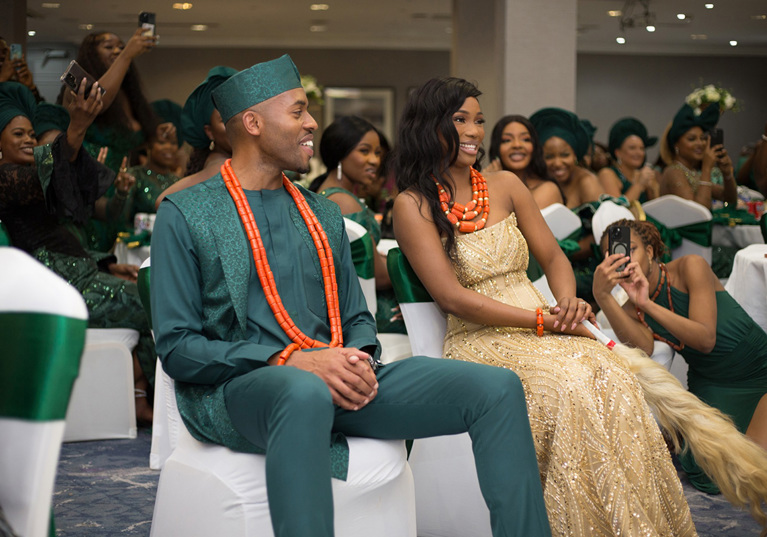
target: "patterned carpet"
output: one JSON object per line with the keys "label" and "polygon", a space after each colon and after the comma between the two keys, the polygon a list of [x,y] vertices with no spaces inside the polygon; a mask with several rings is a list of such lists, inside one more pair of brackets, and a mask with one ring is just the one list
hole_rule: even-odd
{"label": "patterned carpet", "polygon": [[[154,500],[159,472],[149,469],[148,463],[151,439],[150,431],[143,429],[136,440],[116,440],[63,444],[54,498],[54,506],[57,537],[145,537],[149,536]],[[759,535],[759,527],[746,512],[736,509],[720,496],[710,496],[691,487],[682,476],[685,491],[699,535],[703,537],[754,537]]]}

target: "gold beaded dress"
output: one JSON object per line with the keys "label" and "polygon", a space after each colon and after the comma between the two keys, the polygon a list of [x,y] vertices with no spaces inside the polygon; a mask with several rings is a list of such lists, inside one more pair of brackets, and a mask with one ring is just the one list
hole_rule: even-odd
{"label": "gold beaded dress", "polygon": [[[518,374],[523,384],[550,524],[553,536],[680,536],[696,535],[682,487],[659,429],[644,399],[641,387],[635,377],[609,349],[589,338],[546,333],[539,339],[534,330],[473,324],[449,315],[444,349],[444,357],[509,368]],[[458,278],[463,286],[500,301],[529,310],[549,305],[527,277],[528,249],[524,238],[517,227],[515,215],[511,215],[504,221],[474,233],[457,237],[454,267]]]}

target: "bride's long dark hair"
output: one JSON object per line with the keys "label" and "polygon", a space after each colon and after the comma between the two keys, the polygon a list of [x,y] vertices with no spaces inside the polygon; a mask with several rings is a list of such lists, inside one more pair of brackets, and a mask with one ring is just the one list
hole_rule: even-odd
{"label": "bride's long dark hair", "polygon": [[[400,123],[393,159],[399,192],[403,193],[408,190],[422,196],[441,235],[446,237],[445,250],[452,257],[455,244],[455,229],[440,208],[438,194],[433,178],[438,178],[452,198],[454,192],[450,182],[442,181],[443,177],[451,177],[449,167],[454,164],[458,156],[459,138],[452,117],[469,97],[477,98],[482,94],[475,85],[463,79],[450,77],[432,79],[413,92],[406,103]],[[481,147],[474,167],[479,169],[479,164],[485,153]]]}

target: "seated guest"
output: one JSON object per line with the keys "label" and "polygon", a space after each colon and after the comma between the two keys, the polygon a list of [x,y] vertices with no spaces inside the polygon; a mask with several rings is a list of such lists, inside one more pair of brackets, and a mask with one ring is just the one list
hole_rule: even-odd
{"label": "seated guest", "polygon": [[539,208],[544,208],[554,203],[564,203],[562,192],[558,184],[548,176],[538,136],[533,126],[526,117],[518,115],[507,115],[500,119],[493,128],[489,152],[490,164],[484,171],[488,172],[497,171],[502,169],[515,173],[530,190],[535,201]]}
{"label": "seated guest", "polygon": [[594,173],[579,165],[587,151],[589,143],[588,134],[575,114],[558,108],[544,108],[532,115],[530,121],[537,132],[541,143],[548,176],[554,179],[559,185],[563,192],[567,207],[575,208],[585,203],[597,201],[602,193],[601,187]]}
{"label": "seated guest", "polygon": [[266,453],[266,479],[270,514],[276,537],[330,537],[334,536],[331,476],[344,475],[348,451],[343,435],[396,439],[470,432],[479,481],[491,514],[493,536],[550,536],[521,384],[513,372],[441,359],[414,357],[378,368],[374,358],[380,354],[374,320],[368,311],[353,264],[339,206],[288,181],[282,170],[307,173],[313,152],[313,132],[318,126],[307,110],[308,102],[295,64],[286,56],[242,70],[212,93],[232,142],[233,156],[212,179],[168,196],[159,209],[153,235],[152,308],[158,353],[166,372],[176,380],[176,395],[181,416],[193,437],[240,451]]}
{"label": "seated guest", "polygon": [[134,369],[137,419],[144,424],[152,421],[152,407],[147,398],[147,392],[153,379],[156,356],[149,324],[141,305],[135,282],[138,266],[116,264],[113,255],[86,252],[77,236],[80,228],[91,217],[96,201],[112,183],[114,174],[81,149],[85,131],[103,106],[99,92],[93,90],[86,99],[83,84],[80,93],[68,100],[69,126],[52,144],[38,147],[30,118],[34,118],[35,102],[33,95],[22,85],[14,82],[0,83],[0,194],[0,218],[7,227],[12,245],[28,252],[75,287],[82,293],[89,311],[89,328],[133,328],[140,332],[138,345],[134,350]]}
{"label": "seated guest", "polygon": [[210,70],[206,78],[190,95],[184,105],[181,117],[181,131],[183,138],[194,148],[187,164],[186,176],[162,192],[156,200],[156,208],[165,196],[206,180],[218,173],[222,164],[231,156],[231,147],[220,114],[214,105],[211,96],[212,91],[234,74],[236,70],[228,67],[218,66]]}
{"label": "seated guest", "polygon": [[615,164],[600,170],[598,176],[604,192],[614,197],[625,196],[628,201],[638,200],[641,204],[659,196],[659,185],[654,171],[646,162],[646,148],[655,145],[657,137],[648,137],[646,128],[641,122],[631,117],[619,120],[611,127],[609,135],[609,152],[615,159]]}
{"label": "seated guest", "polygon": [[732,162],[723,145],[710,146],[708,131],[716,126],[719,118],[719,106],[708,106],[697,117],[692,107],[686,104],[676,113],[665,139],[661,141],[661,155],[667,166],[661,175],[660,195],[672,194],[694,201],[711,210],[713,199],[721,200],[734,207],[737,202],[737,186],[733,172]]}
{"label": "seated guest", "polygon": [[23,84],[32,92],[37,102],[43,102],[44,100],[34,82],[33,76],[27,65],[25,54],[16,59],[11,59],[10,54],[10,47],[4,39],[0,36],[0,82],[11,81],[15,81]]}
{"label": "seated guest", "polygon": [[597,141],[593,141],[592,150],[590,170],[597,174],[600,170],[613,164],[608,148],[605,144]]}
{"label": "seated guest", "polygon": [[[665,249],[659,233],[652,223],[630,220],[620,220],[610,225],[604,232],[600,245],[606,257],[597,268],[594,277],[594,295],[621,341],[651,353],[654,340],[666,342],[682,355],[689,366],[688,383],[690,391],[707,403],[730,416],[739,430],[767,450],[767,335],[725,290],[707,262],[699,256],[690,255],[675,259],[666,264],[659,261]],[[682,467],[695,487],[708,493],[718,493],[718,488],[702,470],[688,450],[680,456]],[[631,227],[630,257],[619,254],[607,255],[607,236],[618,225]],[[629,299],[622,307],[610,292],[617,283],[627,292]],[[627,267],[620,273],[615,269],[628,261]]]}
{"label": "seated guest", "polygon": [[[372,124],[362,118],[355,116],[342,116],[329,125],[323,133],[319,148],[321,158],[328,171],[315,179],[309,189],[317,192],[339,206],[343,215],[365,227],[374,242],[374,250],[381,237],[381,228],[375,217],[375,213],[360,200],[360,196],[365,194],[368,188],[378,180],[383,152],[378,132]],[[386,258],[375,250],[375,275],[378,303],[376,324],[379,332],[405,332],[404,323],[398,313],[398,306],[394,296],[386,264]]]}

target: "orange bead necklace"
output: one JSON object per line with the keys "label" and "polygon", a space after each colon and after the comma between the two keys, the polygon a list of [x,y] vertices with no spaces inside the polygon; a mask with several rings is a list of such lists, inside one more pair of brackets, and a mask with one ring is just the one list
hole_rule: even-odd
{"label": "orange bead necklace", "polygon": [[280,354],[278,365],[283,365],[291,353],[299,349],[343,346],[343,336],[335,270],[332,252],[325,232],[300,191],[282,174],[283,185],[293,199],[311,235],[317,250],[323,277],[324,287],[332,338],[329,344],[315,340],[304,334],[295,324],[285,309],[277,290],[273,274],[269,266],[264,245],[254,217],[243,190],[231,166],[231,159],[227,159],[221,168],[221,173],[228,191],[236,206],[252,250],[258,276],[268,303],[279,325],[293,342]]}
{"label": "orange bead necklace", "polygon": [[[489,199],[486,179],[474,168],[470,168],[472,188],[472,199],[465,206],[455,201],[451,202],[450,198],[447,192],[437,179],[433,178],[439,190],[440,206],[449,221],[462,233],[472,233],[485,227],[489,213]],[[482,213],[478,221],[472,222],[478,215]]]}

